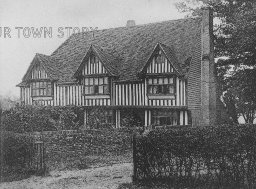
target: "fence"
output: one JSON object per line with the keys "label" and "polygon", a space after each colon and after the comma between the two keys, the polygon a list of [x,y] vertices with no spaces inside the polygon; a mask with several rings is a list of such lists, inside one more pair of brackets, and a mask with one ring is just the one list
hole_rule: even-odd
{"label": "fence", "polygon": [[133,160],[134,166],[133,181],[166,181],[172,187],[177,188],[192,187],[219,188],[256,188],[256,128],[253,126],[229,126],[185,129],[179,130],[175,129],[161,130],[156,130],[152,131],[145,136],[141,135],[133,136]]}

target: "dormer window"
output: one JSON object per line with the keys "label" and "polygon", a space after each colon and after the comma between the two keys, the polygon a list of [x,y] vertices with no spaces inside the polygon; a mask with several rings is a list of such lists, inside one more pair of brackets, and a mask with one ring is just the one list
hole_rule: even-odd
{"label": "dormer window", "polygon": [[35,81],[37,82],[32,82],[31,85],[31,96],[33,97],[37,97],[41,96],[39,97],[52,96],[53,94],[53,87],[51,82],[47,81]]}

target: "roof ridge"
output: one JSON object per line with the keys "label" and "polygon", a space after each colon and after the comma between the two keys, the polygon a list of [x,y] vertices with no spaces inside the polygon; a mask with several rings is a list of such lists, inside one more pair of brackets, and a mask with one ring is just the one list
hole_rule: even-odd
{"label": "roof ridge", "polygon": [[66,41],[70,38],[78,35],[81,35],[81,33],[91,33],[96,31],[97,32],[109,30],[118,29],[133,28],[146,26],[158,24],[164,24],[168,22],[174,22],[181,21],[190,20],[201,19],[201,16],[196,16],[196,17],[180,18],[181,19],[167,20],[157,22],[153,22],[142,24],[137,25],[130,27],[123,26],[115,27],[105,28],[98,30],[93,31],[91,30],[92,31],[87,31],[75,33],[71,34],[69,38]]}

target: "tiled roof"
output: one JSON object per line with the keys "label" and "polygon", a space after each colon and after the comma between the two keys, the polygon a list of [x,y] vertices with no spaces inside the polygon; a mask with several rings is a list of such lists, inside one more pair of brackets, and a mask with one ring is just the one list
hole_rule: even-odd
{"label": "tiled roof", "polygon": [[53,78],[58,78],[60,82],[70,82],[74,81],[74,75],[84,59],[90,48],[97,53],[100,59],[112,75],[119,75],[119,81],[132,80],[137,80],[139,72],[141,71],[146,64],[155,46],[159,43],[165,53],[171,60],[178,72],[182,72],[182,68],[181,64],[190,57],[193,57],[196,48],[194,47],[200,42],[201,30],[201,17],[197,18],[192,18],[175,20],[143,25],[139,25],[131,27],[122,27],[95,31],[93,32],[74,34],[49,56],[37,54],[39,60],[44,64],[48,74]]}

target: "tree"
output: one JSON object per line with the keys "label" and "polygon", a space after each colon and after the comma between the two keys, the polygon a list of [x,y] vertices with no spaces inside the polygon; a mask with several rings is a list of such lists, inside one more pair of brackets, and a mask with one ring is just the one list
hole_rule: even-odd
{"label": "tree", "polygon": [[234,122],[238,117],[238,115],[243,115],[247,123],[252,123],[254,118],[256,98],[255,88],[256,78],[253,74],[256,73],[256,4],[255,0],[184,0],[176,4],[176,7],[182,12],[187,12],[189,16],[194,16],[202,14],[202,7],[209,7],[213,9],[214,13],[214,34],[215,58],[225,57],[226,58],[217,62],[216,65],[217,74],[223,94],[223,98],[229,113],[230,117],[232,117]]}

